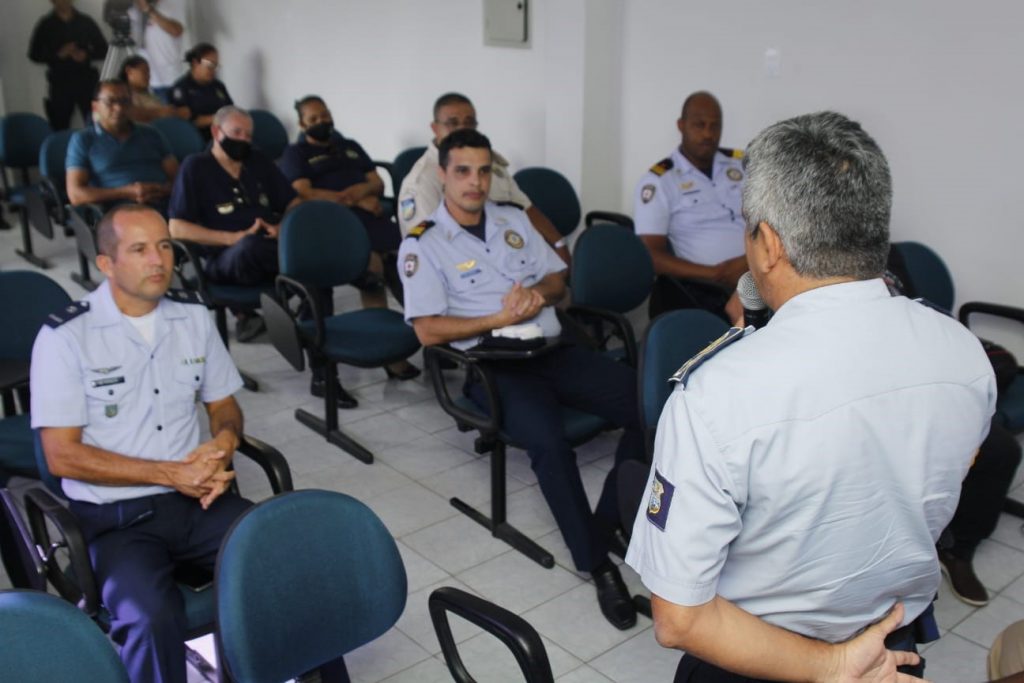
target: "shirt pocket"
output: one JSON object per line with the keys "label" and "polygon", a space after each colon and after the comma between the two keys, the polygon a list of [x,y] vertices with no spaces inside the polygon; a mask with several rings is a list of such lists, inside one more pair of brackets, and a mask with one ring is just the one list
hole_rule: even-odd
{"label": "shirt pocket", "polygon": [[129,401],[134,400],[135,387],[137,380],[127,375],[115,375],[104,377],[97,377],[87,381],[85,389],[88,413],[90,424],[100,424],[121,418],[126,411]]}
{"label": "shirt pocket", "polygon": [[173,380],[169,389],[168,403],[165,407],[169,414],[176,416],[189,414],[193,409],[195,404],[199,399],[199,392],[202,386],[205,370],[205,363],[197,363],[186,365],[180,365],[173,371]]}
{"label": "shirt pocket", "polygon": [[504,268],[509,277],[525,286],[535,284],[541,277],[539,260],[537,254],[524,248],[512,250],[504,257]]}

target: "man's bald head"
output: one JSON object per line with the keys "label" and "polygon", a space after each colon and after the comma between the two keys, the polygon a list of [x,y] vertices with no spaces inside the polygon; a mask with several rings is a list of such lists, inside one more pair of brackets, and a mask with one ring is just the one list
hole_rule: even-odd
{"label": "man's bald head", "polygon": [[720,141],[722,128],[722,112],[718,100],[707,91],[698,91],[688,96],[684,101],[680,117],[677,122],[677,127],[682,136],[680,151],[696,167],[705,171],[710,171]]}

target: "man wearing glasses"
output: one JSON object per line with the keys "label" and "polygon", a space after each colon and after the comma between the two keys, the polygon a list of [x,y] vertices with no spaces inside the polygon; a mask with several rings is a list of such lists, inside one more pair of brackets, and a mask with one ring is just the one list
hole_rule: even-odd
{"label": "man wearing glasses", "polygon": [[167,201],[179,165],[165,140],[156,130],[146,125],[133,123],[129,117],[131,98],[128,86],[120,80],[104,80],[97,85],[92,102],[93,125],[75,133],[70,140],[66,160],[66,189],[71,205],[96,204],[107,208],[126,201],[148,205],[166,215]]}
{"label": "man wearing glasses", "polygon": [[[403,238],[414,227],[431,215],[441,202],[443,194],[442,184],[438,174],[438,144],[452,132],[463,129],[476,129],[478,125],[474,106],[467,97],[459,93],[449,92],[439,97],[434,104],[431,128],[435,136],[423,156],[417,161],[403,181],[399,194],[398,218]],[[560,234],[550,221],[530,200],[515,182],[506,159],[493,151],[492,177],[489,199],[496,203],[510,202],[524,209],[533,226],[555,250],[566,264],[570,260],[568,248]]]}

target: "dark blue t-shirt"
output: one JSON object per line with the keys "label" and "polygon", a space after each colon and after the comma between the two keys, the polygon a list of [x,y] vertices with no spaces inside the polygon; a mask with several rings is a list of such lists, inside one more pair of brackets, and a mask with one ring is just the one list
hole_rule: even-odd
{"label": "dark blue t-shirt", "polygon": [[269,158],[254,150],[243,164],[241,175],[237,180],[229,175],[209,151],[189,156],[183,163],[176,179],[170,200],[169,217],[185,220],[210,229],[233,231],[247,230],[258,217],[272,223],[278,223],[286,208],[296,195],[290,184],[277,167]]}
{"label": "dark blue t-shirt", "polygon": [[78,131],[71,137],[68,147],[65,165],[67,169],[81,169],[88,172],[90,184],[103,188],[117,188],[136,182],[148,182],[161,183],[170,181],[163,167],[163,162],[172,152],[164,137],[154,128],[141,124],[134,124],[130,136],[121,142],[97,124]]}
{"label": "dark blue t-shirt", "polygon": [[313,188],[340,191],[350,186],[366,181],[366,174],[374,170],[375,166],[373,162],[357,142],[345,138],[335,132],[328,146],[321,146],[309,143],[304,137],[298,142],[288,146],[278,163],[289,183],[301,178],[309,179]]}

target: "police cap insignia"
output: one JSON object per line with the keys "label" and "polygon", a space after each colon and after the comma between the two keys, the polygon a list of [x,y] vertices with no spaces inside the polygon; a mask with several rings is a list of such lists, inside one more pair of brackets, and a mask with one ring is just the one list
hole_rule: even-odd
{"label": "police cap insignia", "polygon": [[403,271],[406,277],[411,278],[417,270],[418,266],[418,256],[414,253],[408,253],[405,257],[403,263]]}
{"label": "police cap insignia", "polygon": [[651,184],[647,184],[642,187],[640,195],[641,199],[644,204],[648,203],[652,200],[655,195],[656,189],[655,185]]}
{"label": "police cap insignia", "polygon": [[425,220],[411,229],[408,236],[418,239],[429,229],[435,225],[434,221],[429,220]]}
{"label": "police cap insignia", "polygon": [[675,166],[671,158],[665,158],[654,165],[650,168],[650,172],[658,176],[662,175]]}
{"label": "police cap insignia", "polygon": [[90,310],[90,303],[86,301],[79,301],[65,306],[60,309],[49,314],[46,319],[45,324],[52,328],[56,328]]}
{"label": "police cap insignia", "polygon": [[516,231],[509,229],[504,234],[504,238],[507,244],[514,249],[521,249],[524,245],[524,241],[521,235],[519,235]]}

